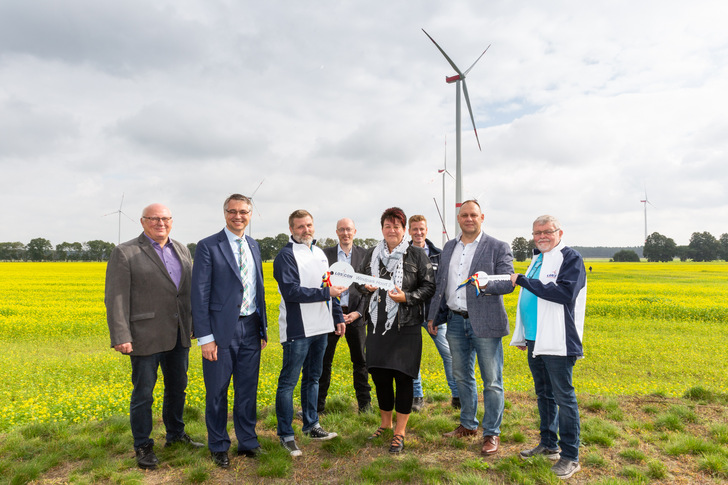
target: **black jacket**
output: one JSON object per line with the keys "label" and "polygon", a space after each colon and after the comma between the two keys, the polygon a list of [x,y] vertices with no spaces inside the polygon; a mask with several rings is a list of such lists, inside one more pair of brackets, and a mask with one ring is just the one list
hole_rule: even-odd
{"label": "black jacket", "polygon": [[[349,288],[349,300],[348,307],[349,313],[356,311],[361,315],[364,315],[365,308],[362,301],[363,299],[361,294],[353,288]],[[356,269],[364,260],[365,249],[359,246],[353,245],[351,252],[351,259],[352,267]],[[330,266],[338,261],[338,252],[339,244],[335,246],[323,249],[324,254],[326,255]],[[365,326],[364,319],[361,317],[351,323],[350,326],[355,327]]]}
{"label": "black jacket", "polygon": [[[398,327],[420,325],[426,320],[425,305],[435,293],[435,274],[431,263],[423,249],[417,247],[409,246],[404,254],[403,259],[403,276],[402,289],[405,294],[406,302],[399,304],[397,320]],[[371,275],[371,261],[374,248],[370,248],[366,253],[361,266],[357,269],[358,273]],[[364,285],[355,284],[355,288],[362,294],[365,302],[365,318],[370,321],[368,309],[370,299],[374,293],[368,291]],[[375,274],[379,274],[379,270]]]}
{"label": "black jacket", "polygon": [[[433,268],[435,275],[435,279],[437,276],[437,272],[439,267],[440,257],[442,250],[436,247],[430,240],[426,238],[424,243],[427,245],[429,252],[428,256]],[[431,299],[428,299],[426,303],[425,314],[425,320],[422,321],[425,322],[429,313]],[[410,246],[412,246],[412,241],[410,241]]]}

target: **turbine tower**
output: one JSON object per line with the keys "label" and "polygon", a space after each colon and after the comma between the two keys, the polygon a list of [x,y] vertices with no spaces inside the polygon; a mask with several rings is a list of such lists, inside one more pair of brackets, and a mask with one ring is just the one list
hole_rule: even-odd
{"label": "turbine tower", "polygon": [[133,218],[132,220],[127,214],[122,211],[122,207],[124,198],[124,194],[122,192],[122,196],[119,208],[118,210],[104,215],[103,217],[110,216],[108,215],[118,214],[118,241],[117,245],[120,244],[121,219],[122,214],[128,218],[133,222]]}
{"label": "turbine tower", "polygon": [[[461,158],[461,98],[460,94],[462,82],[462,88],[474,131],[479,150],[482,150],[479,141],[472,111],[465,79],[468,73],[487,51],[490,46],[490,44],[467,70],[461,71],[444,51],[430,35],[423,28],[422,30],[434,44],[457,74],[453,76],[446,76],[446,83],[451,84],[456,83],[456,173],[455,177],[456,181],[456,192],[455,199],[456,215],[458,214],[462,201],[462,181]],[[460,233],[459,225],[456,220],[455,227],[455,235]]]}
{"label": "turbine tower", "polygon": [[649,200],[647,196],[646,187],[645,188],[645,198],[639,201],[644,204],[644,219],[645,243],[646,243],[648,235],[647,222],[647,204],[654,206]]}
{"label": "turbine tower", "polygon": [[446,143],[445,139],[445,149],[444,164],[444,168],[438,170],[438,173],[442,174],[442,209],[441,220],[443,228],[442,231],[442,248],[447,241],[448,237],[446,229],[446,184],[445,186],[446,179],[446,175],[454,178],[447,169],[446,162],[447,157],[446,156],[447,152]]}

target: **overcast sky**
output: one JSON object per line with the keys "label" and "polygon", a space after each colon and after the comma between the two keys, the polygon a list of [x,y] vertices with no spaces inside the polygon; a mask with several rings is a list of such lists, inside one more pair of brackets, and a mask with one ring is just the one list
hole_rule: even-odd
{"label": "overcast sky", "polygon": [[[478,198],[485,212],[485,232],[506,241],[529,234],[534,217],[548,212],[561,219],[567,244],[593,246],[640,246],[644,239],[643,198],[648,194],[648,233],[656,231],[686,245],[693,232],[709,231],[716,237],[728,231],[728,1],[566,1],[356,1],[124,0],[1,0],[0,15],[0,241],[22,241],[42,236],[53,243],[118,238],[117,210],[124,193],[121,241],[139,235],[141,208],[155,201],[169,205],[174,215],[173,238],[192,243],[223,228],[222,201],[231,193],[255,194],[256,213],[248,233],[257,238],[288,232],[287,215],[300,207],[313,212],[318,237],[334,237],[336,219],[353,217],[360,237],[380,237],[379,216],[388,206],[401,206],[408,216],[420,212],[430,221],[430,239],[441,245],[441,229],[433,197],[442,208],[442,179],[437,169],[455,170],[455,85],[444,80],[455,73],[421,29],[426,29],[463,71],[490,45],[490,49],[468,75],[467,84],[482,148],[479,152],[463,101],[462,163],[464,198]],[[448,178],[445,210],[449,233],[454,233],[454,182]]]}

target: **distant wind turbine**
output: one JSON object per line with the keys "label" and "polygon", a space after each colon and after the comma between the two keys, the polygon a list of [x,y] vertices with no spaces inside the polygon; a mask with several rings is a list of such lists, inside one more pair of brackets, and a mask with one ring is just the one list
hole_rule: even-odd
{"label": "distant wind turbine", "polygon": [[114,211],[104,215],[103,217],[110,216],[108,215],[118,214],[118,243],[116,244],[120,244],[121,221],[121,216],[122,214],[128,218],[133,222],[133,219],[127,215],[127,214],[122,211],[122,207],[124,198],[124,194],[122,194],[122,196],[119,208],[117,211]]}
{"label": "distant wind turbine", "polygon": [[[261,218],[262,220],[262,216],[255,203],[253,198],[263,183],[265,179],[265,178],[261,180],[261,181],[257,187],[249,197],[251,204],[252,205],[251,210],[255,209],[255,210]],[[252,216],[249,224],[248,227],[248,234],[251,238],[252,236]]]}
{"label": "distant wind turbine", "polygon": [[444,168],[438,170],[438,173],[442,174],[442,209],[441,220],[443,229],[442,230],[442,248],[449,238],[447,233],[446,226],[446,184],[445,186],[446,179],[446,175],[450,176],[450,178],[454,178],[447,169],[446,162],[447,156],[446,138],[445,141],[445,149],[444,164]]}
{"label": "distant wind turbine", "polygon": [[[465,79],[468,73],[487,51],[490,46],[490,44],[467,70],[461,71],[444,51],[430,35],[423,28],[422,30],[434,44],[457,74],[453,76],[446,76],[447,84],[456,83],[456,173],[455,177],[456,181],[456,214],[458,214],[462,201],[462,181],[461,158],[461,106],[460,85],[462,85],[464,95],[469,112],[479,150],[482,150],[480,145],[466,84]],[[461,232],[456,220],[455,227],[455,235]]]}
{"label": "distant wind turbine", "polygon": [[647,222],[647,204],[651,205],[655,207],[649,200],[647,196],[646,187],[645,185],[645,198],[639,201],[644,204],[644,222],[645,240],[646,243],[648,235]]}

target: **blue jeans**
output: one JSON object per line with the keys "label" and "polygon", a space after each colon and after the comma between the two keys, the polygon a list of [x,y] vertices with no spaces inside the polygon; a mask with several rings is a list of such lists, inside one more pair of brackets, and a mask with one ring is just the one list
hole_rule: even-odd
{"label": "blue jeans", "polygon": [[[459,397],[456,383],[453,376],[452,365],[452,359],[449,346],[447,339],[447,325],[443,324],[438,327],[437,335],[433,335],[428,332],[434,343],[442,359],[447,383],[450,389],[452,397]],[[413,382],[414,397],[424,397],[422,386],[421,371]],[[422,324],[427,332],[427,322]]]}
{"label": "blue jeans", "polygon": [[324,354],[327,346],[328,334],[282,342],[283,353],[282,367],[279,377],[276,397],[277,433],[279,437],[286,439],[294,436],[294,431],[292,427],[293,413],[293,392],[298,382],[299,376],[303,375],[300,389],[303,417],[303,424],[302,431],[307,432],[318,424],[317,406],[319,381],[322,371]]}
{"label": "blue jeans", "polygon": [[557,449],[557,441],[561,448],[561,456],[572,461],[578,461],[580,434],[580,419],[576,396],[572,381],[572,372],[576,360],[576,356],[559,356],[545,355],[533,356],[534,341],[527,341],[528,353],[528,363],[533,377],[540,418],[540,431],[541,439],[540,443],[549,449]]}
{"label": "blue jeans", "polygon": [[163,408],[162,415],[166,430],[166,441],[172,441],[182,436],[184,432],[183,414],[186,392],[189,348],[182,347],[181,336],[178,331],[176,346],[172,350],[145,356],[130,356],[131,360],[132,373],[131,377],[133,388],[130,404],[130,421],[135,450],[148,444],[154,444],[154,440],[150,438],[153,420],[152,415],[153,393],[157,378],[158,368],[161,367],[164,380]]}
{"label": "blue jeans", "polygon": [[501,338],[480,338],[475,336],[469,319],[465,319],[461,316],[450,312],[448,323],[447,339],[451,350],[454,377],[457,383],[461,404],[460,424],[468,429],[473,430],[477,429],[479,423],[476,416],[478,399],[477,384],[475,377],[475,359],[477,358],[484,387],[483,393],[484,399],[483,436],[499,435],[504,409],[504,396],[502,372],[503,368],[503,351]]}

